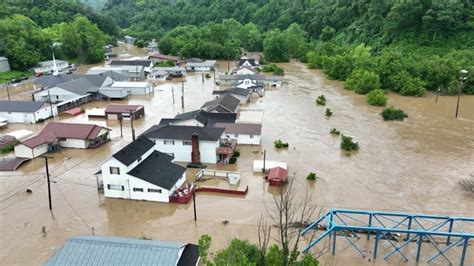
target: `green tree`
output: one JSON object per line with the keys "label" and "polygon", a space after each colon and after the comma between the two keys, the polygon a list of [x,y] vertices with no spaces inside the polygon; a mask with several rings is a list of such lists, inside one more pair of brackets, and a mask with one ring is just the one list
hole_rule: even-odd
{"label": "green tree", "polygon": [[263,52],[266,60],[272,62],[288,62],[290,58],[288,40],[285,35],[280,30],[276,29],[268,32],[264,40],[263,46],[264,48]]}
{"label": "green tree", "polygon": [[387,98],[382,89],[376,89],[371,91],[367,94],[367,101],[370,105],[379,106],[385,106],[387,102]]}
{"label": "green tree", "polygon": [[233,239],[228,247],[224,249],[217,252],[214,261],[218,265],[257,265],[257,263],[261,261],[261,253],[256,245],[251,244],[247,241],[237,239]]}
{"label": "green tree", "polygon": [[345,89],[352,90],[360,94],[366,94],[371,91],[375,90],[380,89],[380,83],[378,75],[376,73],[361,69],[355,69],[347,79],[345,83]]}

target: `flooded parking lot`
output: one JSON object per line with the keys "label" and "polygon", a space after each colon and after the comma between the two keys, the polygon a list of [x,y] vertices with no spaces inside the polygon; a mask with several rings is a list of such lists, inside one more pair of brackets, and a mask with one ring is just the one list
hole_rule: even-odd
{"label": "flooded parking lot", "polygon": [[[240,171],[242,176],[239,188],[249,187],[249,193],[244,197],[209,194],[197,194],[197,222],[193,221],[193,204],[184,205],[109,199],[98,193],[94,174],[99,168],[100,163],[131,141],[131,126],[125,121],[121,138],[119,124],[98,119],[89,120],[85,114],[74,117],[60,116],[55,121],[93,123],[111,128],[112,141],[96,149],[64,149],[51,155],[50,164],[53,210],[49,212],[43,159],[39,158],[26,163],[13,173],[0,172],[0,202],[2,239],[0,245],[0,261],[1,265],[20,264],[41,264],[62,245],[67,237],[84,234],[110,235],[194,242],[204,233],[213,237],[212,249],[222,248],[232,238],[237,237],[256,242],[257,222],[274,195],[261,175],[252,173],[252,161],[263,158],[262,151],[267,150],[267,159],[287,161],[291,178],[295,179],[297,190],[309,186],[313,194],[314,203],[324,208],[346,208],[410,212],[462,216],[474,216],[473,197],[461,191],[456,182],[474,173],[474,96],[461,96],[460,119],[454,119],[456,97],[441,97],[436,105],[433,94],[419,99],[391,94],[389,104],[406,111],[410,117],[405,122],[383,122],[379,114],[382,109],[366,105],[365,97],[343,90],[340,82],[326,80],[320,71],[306,69],[302,63],[293,62],[281,65],[285,70],[287,84],[280,88],[268,90],[263,98],[254,97],[246,108],[263,111],[262,146],[240,147],[241,156],[235,166],[208,166],[212,168]],[[133,96],[126,100],[113,103],[144,104],[146,116],[134,123],[137,135],[163,118],[199,108],[204,102],[212,99],[211,90],[218,88],[210,77],[202,83],[201,74],[191,74],[185,79],[185,109],[181,108],[181,81],[159,83],[153,94],[146,96]],[[348,157],[339,150],[340,139],[328,134],[333,126],[354,138],[361,146],[360,151]],[[354,254],[347,248],[336,259],[328,253],[320,259],[330,265],[340,265],[348,262],[363,265],[368,262]],[[325,108],[316,106],[313,101],[322,93],[327,97],[327,106],[335,113],[328,120],[324,114]],[[19,87],[12,91],[13,99],[28,99],[32,87]],[[43,124],[31,125],[16,124],[8,126],[8,131],[25,128],[38,133]],[[273,141],[278,138],[289,143],[290,147],[281,151],[273,149]],[[309,172],[316,172],[320,178],[314,185],[308,185],[306,177]],[[84,106],[86,110],[106,106],[108,102],[92,102]],[[205,185],[225,185],[213,179]],[[188,172],[188,180],[194,180],[195,170]],[[227,70],[227,62],[220,62],[221,70]],[[26,188],[30,188],[34,193],[26,194]],[[376,264],[384,264],[383,259],[378,259]],[[46,234],[42,233],[42,226],[46,226]],[[466,262],[474,262],[472,255]],[[6,99],[3,90],[0,99]]]}

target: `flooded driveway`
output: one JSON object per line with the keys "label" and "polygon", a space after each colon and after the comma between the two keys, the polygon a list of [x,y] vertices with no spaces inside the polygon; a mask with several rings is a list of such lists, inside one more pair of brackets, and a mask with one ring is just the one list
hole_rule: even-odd
{"label": "flooded driveway", "polygon": [[[382,109],[366,105],[365,97],[343,90],[340,82],[326,80],[320,71],[306,69],[302,63],[280,64],[285,70],[287,83],[281,88],[268,90],[264,98],[254,98],[247,108],[263,110],[263,125],[262,146],[240,147],[241,155],[236,166],[208,166],[212,168],[240,171],[242,176],[239,188],[249,187],[249,193],[244,197],[209,194],[197,194],[197,223],[193,219],[192,204],[184,205],[109,199],[98,193],[94,174],[99,168],[100,163],[131,141],[130,124],[124,123],[124,135],[121,139],[119,123],[100,120],[88,120],[85,114],[74,117],[60,116],[57,121],[91,122],[111,128],[111,142],[94,150],[66,149],[51,155],[50,166],[52,185],[53,211],[49,212],[43,159],[36,159],[21,166],[17,172],[0,174],[0,228],[2,233],[0,261],[1,265],[18,264],[41,264],[59,248],[68,237],[83,234],[112,235],[138,238],[143,236],[154,239],[196,242],[201,234],[210,234],[213,239],[212,250],[224,247],[234,236],[256,242],[257,221],[271,202],[273,195],[262,175],[252,173],[252,161],[263,158],[262,151],[267,150],[267,160],[288,161],[290,177],[295,179],[297,189],[302,191],[304,186],[309,186],[313,194],[314,203],[324,208],[346,208],[424,213],[463,216],[474,216],[474,198],[458,189],[457,181],[474,173],[474,96],[462,96],[459,120],[454,118],[456,97],[441,97],[435,105],[433,94],[419,99],[391,94],[389,104],[406,111],[410,117],[405,122],[383,122],[379,114]],[[201,107],[204,102],[212,99],[211,91],[216,88],[211,77],[202,83],[201,74],[190,74],[185,81],[185,109],[181,108],[181,82],[177,81],[158,84],[153,95],[135,96],[121,103],[144,104],[146,116],[133,124],[139,134],[162,118]],[[344,134],[351,135],[360,145],[361,149],[350,157],[341,152],[339,138],[328,134],[334,126]],[[358,257],[347,247],[336,258],[327,253],[320,260],[330,265],[339,265],[347,263],[365,265],[368,261]],[[289,149],[278,151],[273,148],[273,141],[278,138],[290,144]],[[38,132],[43,125],[18,125],[10,125],[8,131],[24,128]],[[310,186],[305,178],[309,172],[316,172],[320,179]],[[326,107],[318,107],[313,101],[321,94],[326,95]],[[86,105],[86,109],[106,106],[108,102],[93,102]],[[335,113],[328,120],[324,114],[327,106]],[[226,186],[222,182],[214,180],[204,184]],[[220,69],[225,71],[228,63],[220,61]],[[188,171],[188,180],[194,180],[194,171]],[[376,264],[386,264],[380,257]],[[26,194],[26,188],[30,188],[34,193]],[[46,226],[46,234],[42,233],[42,226]],[[474,262],[472,255],[466,262]]]}

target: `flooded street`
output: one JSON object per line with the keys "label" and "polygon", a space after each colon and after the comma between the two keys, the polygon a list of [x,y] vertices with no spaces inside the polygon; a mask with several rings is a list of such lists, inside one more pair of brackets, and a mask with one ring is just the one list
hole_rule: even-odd
{"label": "flooded street", "polygon": [[[410,117],[402,122],[384,122],[379,114],[382,109],[365,104],[365,97],[343,89],[340,82],[327,80],[320,71],[307,69],[302,63],[279,64],[285,69],[285,86],[266,91],[263,98],[254,97],[246,108],[263,110],[262,146],[240,146],[241,155],[236,165],[207,167],[211,169],[223,169],[242,172],[239,189],[249,188],[249,193],[244,197],[199,193],[196,197],[198,222],[193,221],[193,203],[185,205],[110,199],[97,192],[95,173],[103,161],[131,141],[130,124],[124,121],[122,139],[119,124],[98,119],[89,120],[85,114],[74,117],[64,116],[56,117],[54,121],[93,123],[111,128],[112,141],[96,149],[64,149],[51,155],[50,165],[53,211],[49,212],[44,162],[39,158],[25,163],[15,173],[0,172],[0,229],[2,233],[0,244],[0,264],[38,265],[48,259],[69,237],[83,234],[110,235],[138,238],[145,237],[154,239],[184,241],[196,243],[201,234],[209,234],[213,239],[211,250],[222,249],[234,236],[257,243],[257,221],[271,202],[274,191],[270,190],[262,175],[252,173],[252,162],[263,158],[262,151],[267,150],[267,160],[287,161],[290,178],[294,178],[298,192],[303,191],[303,186],[309,186],[313,195],[314,203],[326,210],[333,208],[345,208],[463,216],[474,216],[474,197],[460,190],[457,183],[474,172],[474,96],[461,96],[460,119],[454,119],[456,97],[441,97],[435,104],[435,96],[430,94],[422,98],[405,97],[390,93],[388,105],[405,110]],[[153,94],[146,96],[133,96],[128,100],[115,103],[144,104],[146,116],[134,122],[137,135],[164,118],[198,108],[206,101],[213,99],[211,91],[218,88],[211,78],[202,83],[200,73],[187,75],[185,85],[185,109],[181,108],[181,81],[159,83]],[[320,259],[325,265],[368,264],[367,258],[360,258],[346,245],[335,258],[327,251]],[[340,139],[328,133],[334,127],[361,144],[358,152],[349,156],[340,151]],[[37,132],[41,131],[43,124],[31,125],[15,124],[8,127],[7,132],[24,128]],[[14,99],[28,99],[32,87],[10,91]],[[274,150],[273,141],[279,138],[290,144],[288,150]],[[315,100],[321,93],[327,97],[326,107],[315,106]],[[107,106],[108,102],[92,102],[84,106],[86,110]],[[314,172],[321,178],[313,184],[305,179],[309,172]],[[213,180],[203,184],[225,186],[226,182]],[[324,114],[325,108],[329,108],[335,113],[328,120]],[[188,180],[193,181],[196,170],[188,170]],[[227,62],[220,62],[221,73],[227,70]],[[469,266],[474,260],[471,243],[471,255],[466,261]],[[388,264],[381,258],[377,258],[375,265]],[[26,194],[26,188],[30,188],[34,193]],[[398,262],[398,257],[390,260],[392,264]],[[46,226],[46,234],[42,234],[42,226]],[[7,99],[1,90],[0,99]]]}

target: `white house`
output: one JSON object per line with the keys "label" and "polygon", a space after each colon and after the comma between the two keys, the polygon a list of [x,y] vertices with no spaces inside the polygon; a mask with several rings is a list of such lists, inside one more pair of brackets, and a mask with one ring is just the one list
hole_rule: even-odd
{"label": "white house", "polygon": [[58,122],[49,122],[38,135],[23,141],[14,147],[16,157],[25,158],[34,158],[51,151],[59,150],[61,147],[68,148],[93,148],[101,145],[109,140],[109,133],[110,129],[96,125],[90,124],[60,123]]}
{"label": "white house", "polygon": [[131,95],[146,95],[153,92],[153,84],[149,82],[115,82],[108,87],[115,89],[120,89],[124,91],[126,91]]}
{"label": "white house", "polygon": [[56,68],[59,70],[63,70],[68,68],[69,67],[69,63],[67,61],[61,60],[47,60],[49,61],[45,61],[39,62],[39,66],[35,68],[34,67],[34,72],[37,73],[43,73],[51,71],[55,70],[54,63],[56,63]]}
{"label": "white house", "polygon": [[216,60],[206,60],[203,62],[188,62],[186,65],[186,71],[193,72],[195,71],[200,72],[209,72],[213,70],[216,64]]}
{"label": "white house", "polygon": [[101,172],[104,189],[104,193],[105,197],[164,202],[169,202],[169,198],[177,189],[183,185],[186,179],[186,169],[176,164],[172,163],[173,157],[156,150],[157,146],[154,142],[144,137],[140,137],[116,153],[108,160],[103,163],[101,167]]}
{"label": "white house", "polygon": [[237,118],[237,113],[217,113],[207,112],[204,110],[189,111],[191,112],[182,113],[177,115],[173,118],[165,118],[160,121],[160,125],[169,125],[192,126],[198,126],[203,127],[209,124],[220,122],[234,123]]}
{"label": "white house", "polygon": [[162,81],[167,79],[169,75],[169,73],[167,71],[163,70],[156,70],[149,74],[148,73],[147,79],[151,81],[157,81],[161,80]]}
{"label": "white house", "polygon": [[261,124],[239,123],[217,123],[212,126],[219,128],[225,128],[225,137],[229,139],[233,139],[237,141],[237,144],[242,145],[260,145],[261,141],[261,136],[262,126]]}
{"label": "white house", "polygon": [[243,65],[245,66],[241,66],[234,71],[234,74],[239,75],[257,75],[258,73],[258,71],[254,68],[251,66]]}
{"label": "white house", "polygon": [[224,128],[205,127],[193,126],[167,125],[157,125],[153,126],[142,134],[155,142],[158,150],[169,155],[174,157],[176,161],[183,162],[191,162],[192,142],[192,135],[197,133],[201,162],[204,163],[215,164],[220,161],[221,157],[218,153],[218,148],[220,147],[221,141],[224,135]]}
{"label": "white house", "polygon": [[238,67],[245,66],[251,67],[255,67],[259,65],[255,58],[251,58],[243,57],[239,59],[238,63]]}
{"label": "white house", "polygon": [[257,81],[262,83],[265,85],[272,87],[278,87],[282,86],[283,81],[283,77],[281,76],[263,75],[219,75],[219,81],[221,85],[230,85],[233,83],[247,79]]}
{"label": "white house", "polygon": [[5,118],[8,123],[35,123],[39,121],[45,120],[50,117],[57,115],[57,111],[48,104],[44,102],[38,101],[0,101],[0,117]]}

